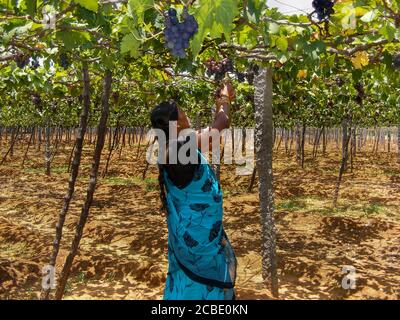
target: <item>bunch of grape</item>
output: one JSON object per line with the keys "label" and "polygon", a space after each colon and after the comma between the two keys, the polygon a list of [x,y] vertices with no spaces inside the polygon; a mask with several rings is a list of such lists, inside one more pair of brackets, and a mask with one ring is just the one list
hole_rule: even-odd
{"label": "bunch of grape", "polygon": [[[250,65],[246,73],[243,74],[244,76],[247,80],[250,85],[253,85],[254,83],[255,76],[259,73],[259,67],[257,64],[253,64],[251,65]],[[244,82],[244,81],[243,76],[239,76],[238,74],[238,78],[239,82],[242,78],[243,80],[243,81],[240,82]]]}
{"label": "bunch of grape", "polygon": [[167,13],[167,18],[165,23],[166,27],[164,30],[164,32],[166,43],[166,47],[171,50],[172,55],[176,57],[183,58],[187,57],[185,51],[189,46],[190,39],[197,33],[198,29],[198,24],[194,17],[188,13],[187,8],[185,8],[182,14],[182,18],[183,22],[179,22],[179,20],[177,16],[177,12],[174,8],[170,8]]}
{"label": "bunch of grape", "polygon": [[354,86],[358,94],[357,93],[356,99],[355,99],[357,103],[361,105],[363,101],[363,100],[366,96],[363,84],[361,83],[356,83]]}
{"label": "bunch of grape", "polygon": [[246,81],[246,73],[238,71],[237,69],[235,72],[237,78],[240,83],[242,83]]}
{"label": "bunch of grape", "polygon": [[16,59],[14,59],[18,67],[19,68],[23,69],[24,68],[28,65],[30,60],[29,56],[21,54],[18,55],[14,58]]}
{"label": "bunch of grape", "polygon": [[227,72],[234,72],[234,67],[231,59],[225,57],[222,61],[218,62],[213,58],[209,58],[204,64],[206,66],[207,70],[207,75],[211,77],[212,76],[214,76],[216,81],[220,81],[224,79]]}
{"label": "bunch of grape", "polygon": [[61,53],[60,58],[60,65],[65,69],[63,70],[67,70],[69,67],[70,63],[68,57],[65,53]]}
{"label": "bunch of grape", "polygon": [[31,60],[31,62],[30,66],[32,70],[36,70],[40,65],[38,59],[35,57],[34,56]]}
{"label": "bunch of grape", "polygon": [[393,65],[395,69],[400,70],[400,53],[393,56]]}
{"label": "bunch of grape", "polygon": [[119,92],[115,91],[112,93],[113,102],[116,104],[118,104],[119,100],[120,97]]}
{"label": "bunch of grape", "polygon": [[336,80],[335,80],[338,87],[342,87],[345,83],[343,79],[341,77],[337,77]]}
{"label": "bunch of grape", "polygon": [[320,21],[329,19],[330,15],[335,13],[335,11],[333,8],[335,3],[331,0],[314,0],[312,3],[313,8],[315,9],[315,13],[317,14],[317,17]]}
{"label": "bunch of grape", "polygon": [[40,107],[40,106],[42,102],[40,95],[37,93],[33,93],[32,96],[32,100],[35,106]]}

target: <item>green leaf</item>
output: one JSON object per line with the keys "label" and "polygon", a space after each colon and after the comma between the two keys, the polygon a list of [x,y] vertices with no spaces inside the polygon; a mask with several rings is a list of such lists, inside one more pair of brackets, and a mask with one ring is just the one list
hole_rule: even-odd
{"label": "green leaf", "polygon": [[83,7],[91,11],[96,12],[98,11],[98,0],[73,0],[77,3]]}
{"label": "green leaf", "polygon": [[269,24],[269,30],[271,34],[275,34],[279,33],[280,29],[280,26],[276,23],[273,22]]}
{"label": "green leaf", "polygon": [[209,35],[213,38],[220,38],[223,34],[228,42],[229,42],[231,33],[234,27],[233,22],[234,19],[238,13],[238,0],[200,0],[199,8],[195,14],[197,20],[199,25],[199,30],[191,44],[194,57],[201,51],[202,44],[206,36]]}
{"label": "green leaf", "polygon": [[122,54],[129,53],[132,57],[136,57],[139,55],[139,51],[138,50],[141,44],[141,43],[132,33],[128,33],[130,34],[125,35],[121,43],[121,52]]}
{"label": "green leaf", "polygon": [[380,34],[384,36],[387,40],[392,41],[395,39],[396,29],[390,25],[388,24],[384,25],[379,31]]}
{"label": "green leaf", "polygon": [[37,0],[25,0],[26,8],[29,15],[34,16],[36,14],[37,6]]}
{"label": "green leaf", "polygon": [[57,32],[56,37],[59,40],[63,41],[64,45],[67,50],[71,50],[87,43],[90,42],[90,34],[87,32],[74,31],[68,30],[70,31],[63,31]]}
{"label": "green leaf", "polygon": [[369,23],[373,21],[375,18],[377,14],[377,11],[375,10],[371,10],[373,11],[370,11],[363,16],[361,17],[361,21],[366,22],[364,23]]}
{"label": "green leaf", "polygon": [[243,45],[247,45],[250,47],[257,45],[257,41],[256,41],[258,33],[253,29],[250,26],[244,25],[239,28],[237,36],[238,44]]}
{"label": "green leaf", "polygon": [[14,35],[20,35],[26,33],[32,28],[33,24],[34,23],[30,22],[22,26],[16,27],[11,30],[6,34],[4,35],[3,40],[6,43],[8,43]]}
{"label": "green leaf", "polygon": [[286,52],[288,48],[288,42],[286,38],[287,37],[281,36],[283,37],[279,37],[276,41],[276,45],[279,50],[283,52]]}
{"label": "green leaf", "polygon": [[260,20],[261,15],[266,5],[266,2],[262,0],[248,0],[247,6],[248,8],[248,14],[254,21],[258,23]]}
{"label": "green leaf", "polygon": [[129,7],[134,18],[135,16],[137,20],[137,21],[142,23],[143,21],[144,23],[144,13],[149,9],[153,8],[154,6],[154,0],[129,0]]}

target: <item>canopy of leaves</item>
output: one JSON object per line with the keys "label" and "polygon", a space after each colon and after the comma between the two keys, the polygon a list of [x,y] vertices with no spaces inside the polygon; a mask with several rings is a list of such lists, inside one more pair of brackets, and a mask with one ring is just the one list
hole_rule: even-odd
{"label": "canopy of leaves", "polygon": [[[254,64],[274,67],[274,113],[276,126],[289,127],[299,122],[317,126],[333,126],[339,124],[344,115],[351,113],[357,124],[366,126],[396,124],[400,122],[400,71],[393,58],[400,53],[400,1],[378,0],[335,1],[335,12],[329,20],[320,22],[312,13],[286,16],[267,6],[263,0],[206,0],[168,1],[146,0],[113,1],[107,0],[56,0],[52,1],[24,0],[16,1],[0,0],[0,121],[2,125],[39,125],[50,118],[53,125],[76,125],[81,104],[82,67],[89,64],[91,79],[91,122],[97,122],[100,101],[102,75],[106,69],[112,69],[114,76],[111,125],[119,124],[133,126],[148,125],[148,113],[153,106],[165,99],[174,98],[192,116],[199,115],[203,123],[210,121],[211,109],[210,101],[219,83],[206,75],[205,61],[211,57],[216,59],[231,58],[238,72],[246,73]],[[163,33],[166,10],[173,6],[181,14],[185,5],[198,21],[199,29],[187,49],[188,57],[184,59],[174,58],[166,47]],[[239,83],[236,74],[228,74],[238,90],[238,98],[234,106],[234,124],[253,126],[253,83]],[[365,94],[360,102],[356,88],[360,83],[364,88]],[[33,94],[41,97],[41,104],[32,98]]]}

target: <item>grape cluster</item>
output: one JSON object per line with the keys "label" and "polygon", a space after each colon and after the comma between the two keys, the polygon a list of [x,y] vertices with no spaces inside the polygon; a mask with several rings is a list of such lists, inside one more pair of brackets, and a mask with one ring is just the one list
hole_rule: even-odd
{"label": "grape cluster", "polygon": [[219,62],[215,61],[215,59],[214,58],[210,58],[203,64],[206,66],[207,70],[207,75],[211,77],[212,76],[214,76],[216,81],[220,81],[224,79],[227,72],[234,72],[234,67],[231,59],[227,58],[226,58]]}
{"label": "grape cluster", "polygon": [[119,100],[120,97],[119,92],[115,91],[112,93],[113,102],[116,104],[118,104]]}
{"label": "grape cluster", "polygon": [[19,68],[23,69],[24,68],[28,65],[30,60],[29,56],[21,54],[15,57],[15,61],[18,67]]}
{"label": "grape cluster", "polygon": [[31,60],[31,62],[30,66],[32,70],[36,70],[40,65],[38,59],[35,57],[34,56]]}
{"label": "grape cluster", "polygon": [[32,100],[35,106],[40,107],[40,106],[42,102],[40,95],[37,93],[33,93],[32,96]]}
{"label": "grape cluster", "polygon": [[237,78],[240,83],[242,83],[246,81],[246,73],[235,70],[237,71],[235,73]]}
{"label": "grape cluster", "polygon": [[393,65],[395,69],[400,70],[400,53],[393,56]]}
{"label": "grape cluster", "polygon": [[335,13],[335,10],[333,9],[334,5],[334,2],[330,0],[314,0],[312,3],[313,8],[315,9],[315,13],[317,14],[317,18],[321,21],[324,20],[329,19],[330,15]]}
{"label": "grape cluster", "polygon": [[244,82],[246,78],[248,82],[248,83],[253,86],[255,77],[259,72],[259,66],[256,64],[251,64],[246,72],[239,75],[237,74],[238,79],[240,82]]}
{"label": "grape cluster", "polygon": [[253,85],[255,77],[259,72],[259,66],[255,64],[251,64],[246,71],[242,72],[235,68],[232,59],[228,58],[224,58],[222,61],[217,61],[213,58],[209,58],[204,64],[207,69],[206,74],[210,77],[214,76],[215,81],[220,81],[224,79],[227,73],[234,73],[238,81],[242,83],[246,81],[251,85]]}
{"label": "grape cluster", "polygon": [[343,86],[345,83],[343,79],[344,78],[338,77],[337,76],[336,80],[335,80],[338,87],[343,87]]}
{"label": "grape cluster", "polygon": [[60,65],[65,69],[63,70],[67,70],[69,68],[70,64],[68,57],[65,53],[62,53],[60,56]]}
{"label": "grape cluster", "polygon": [[236,70],[236,76],[239,82],[243,83],[244,82],[247,80],[247,82],[251,85],[255,84],[254,83],[255,76],[259,73],[259,66],[255,64],[251,64],[245,72],[241,72]]}
{"label": "grape cluster", "polygon": [[366,96],[364,87],[362,83],[356,83],[354,86],[355,90],[356,88],[357,94],[356,99],[355,99],[357,103],[361,105],[363,101],[363,100]]}
{"label": "grape cluster", "polygon": [[177,11],[173,8],[170,8],[167,13],[167,18],[165,24],[164,34],[166,42],[166,47],[171,50],[172,55],[176,57],[183,58],[187,57],[185,51],[189,46],[190,39],[197,33],[198,29],[198,24],[194,17],[188,13],[187,8],[185,8],[181,16],[183,21],[184,22],[180,22],[177,15]]}

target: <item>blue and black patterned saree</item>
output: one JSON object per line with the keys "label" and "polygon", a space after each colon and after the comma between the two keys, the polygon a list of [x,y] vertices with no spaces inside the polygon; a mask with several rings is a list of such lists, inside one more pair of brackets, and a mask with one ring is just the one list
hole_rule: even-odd
{"label": "blue and black patterned saree", "polygon": [[168,228],[169,232],[168,247],[169,270],[163,299],[170,300],[230,300],[235,298],[234,290],[236,275],[236,257],[223,227],[223,206],[222,191],[214,173],[204,157],[199,150],[201,163],[196,170],[192,182],[186,187],[180,190],[170,181],[166,172],[164,172],[168,214]]}

